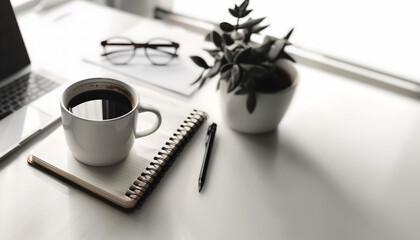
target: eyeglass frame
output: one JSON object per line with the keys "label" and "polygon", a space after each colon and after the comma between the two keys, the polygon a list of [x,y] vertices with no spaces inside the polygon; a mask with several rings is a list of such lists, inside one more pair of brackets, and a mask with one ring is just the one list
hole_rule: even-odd
{"label": "eyeglass frame", "polygon": [[[153,65],[160,66],[164,66],[169,64],[174,58],[178,57],[177,51],[180,45],[179,43],[167,39],[161,38],[154,38],[145,43],[137,43],[126,37],[113,37],[108,39],[100,42],[101,46],[104,48],[104,52],[100,55],[106,57],[108,61],[115,65],[125,65],[129,63],[133,58],[135,55],[136,50],[140,48],[144,48],[145,50],[145,54],[147,58]],[[132,46],[134,47],[132,52],[133,52],[129,59],[126,62],[122,63],[116,63],[109,59],[107,56],[114,53],[118,52],[119,51],[105,52],[105,47],[107,46]],[[168,54],[171,55],[171,59],[166,63],[157,63],[151,60],[151,58],[146,49],[149,48],[157,50]],[[108,43],[109,40],[115,38],[116,38],[128,40],[131,43]],[[172,53],[168,52],[156,49],[158,48],[156,47],[174,47],[176,52]],[[148,43],[155,40],[164,40],[169,42],[172,44],[150,44]]]}

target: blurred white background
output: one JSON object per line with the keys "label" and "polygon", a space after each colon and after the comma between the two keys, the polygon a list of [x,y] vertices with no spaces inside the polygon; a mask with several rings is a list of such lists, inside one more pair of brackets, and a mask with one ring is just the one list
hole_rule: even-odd
{"label": "blurred white background", "polygon": [[[418,27],[420,20],[420,14],[417,13],[420,5],[417,1],[407,0],[342,0],[338,1],[328,0],[251,0],[248,8],[255,9],[249,16],[253,18],[266,17],[265,23],[271,25],[263,33],[281,37],[285,35],[291,27],[295,28],[291,41],[296,45],[376,69],[415,81],[420,82],[420,73],[417,69],[420,55],[420,31]],[[228,13],[228,8],[232,8],[236,4],[241,4],[242,0],[156,0],[108,0],[107,3],[132,12],[150,11],[152,4],[174,13],[214,22],[232,21],[236,20]]]}
{"label": "blurred white background", "polygon": [[[417,12],[420,4],[416,1],[408,0],[342,0],[338,1],[328,0],[251,0],[248,8],[255,9],[249,16],[253,18],[266,17],[265,23],[271,25],[263,33],[282,38],[293,26],[295,30],[291,38],[293,44],[315,51],[385,72],[420,83],[420,71],[417,71],[420,53],[420,31],[418,27],[420,16]],[[149,17],[153,17],[155,8],[160,8],[175,14],[191,17],[191,24],[198,23],[197,19],[219,23],[223,21],[233,22],[236,20],[228,13],[228,8],[232,8],[236,4],[241,4],[243,0],[98,0],[89,0],[101,4]],[[11,0],[17,5],[26,2],[41,2],[41,5],[53,6],[57,3],[69,0]]]}

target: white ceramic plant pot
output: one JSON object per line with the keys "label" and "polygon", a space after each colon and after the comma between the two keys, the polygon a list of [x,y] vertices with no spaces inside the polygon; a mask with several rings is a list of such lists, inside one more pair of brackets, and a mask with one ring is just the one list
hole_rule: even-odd
{"label": "white ceramic plant pot", "polygon": [[220,86],[221,104],[222,113],[224,120],[231,128],[241,132],[254,134],[265,133],[275,130],[285,114],[292,99],[297,85],[298,79],[297,72],[293,65],[286,61],[282,61],[278,64],[290,75],[292,81],[292,85],[275,93],[257,93],[257,102],[256,107],[253,113],[249,113],[246,106],[247,95],[235,95],[234,92],[227,93],[227,85],[226,81],[222,81]]}

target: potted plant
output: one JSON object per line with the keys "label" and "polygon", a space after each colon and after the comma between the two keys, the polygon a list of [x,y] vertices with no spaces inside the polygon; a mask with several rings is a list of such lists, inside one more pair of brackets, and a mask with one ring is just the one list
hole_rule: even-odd
{"label": "potted plant", "polygon": [[285,52],[285,47],[290,44],[289,39],[292,33],[293,29],[282,39],[266,36],[261,44],[251,41],[252,34],[258,34],[269,26],[260,24],[265,18],[250,19],[242,21],[252,10],[247,8],[250,0],[246,0],[239,6],[229,9],[230,14],[236,18],[236,23],[232,24],[225,22],[219,23],[220,29],[208,33],[205,39],[214,43],[215,49],[205,49],[214,59],[214,63],[210,66],[204,59],[198,56],[191,56],[191,59],[204,70],[193,84],[199,84],[200,89],[208,79],[220,74],[217,89],[221,90],[223,116],[231,128],[248,133],[258,133],[267,132],[275,129],[286,111],[291,100],[297,83],[297,73],[293,65],[294,59]]}

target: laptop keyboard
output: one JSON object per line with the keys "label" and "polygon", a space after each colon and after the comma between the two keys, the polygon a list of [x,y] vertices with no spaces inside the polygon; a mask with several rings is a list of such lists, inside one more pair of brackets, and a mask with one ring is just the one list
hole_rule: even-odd
{"label": "laptop keyboard", "polygon": [[0,88],[0,119],[4,118],[20,108],[37,99],[48,92],[57,87],[59,84],[37,74],[31,73],[22,77],[17,80],[10,83]]}

